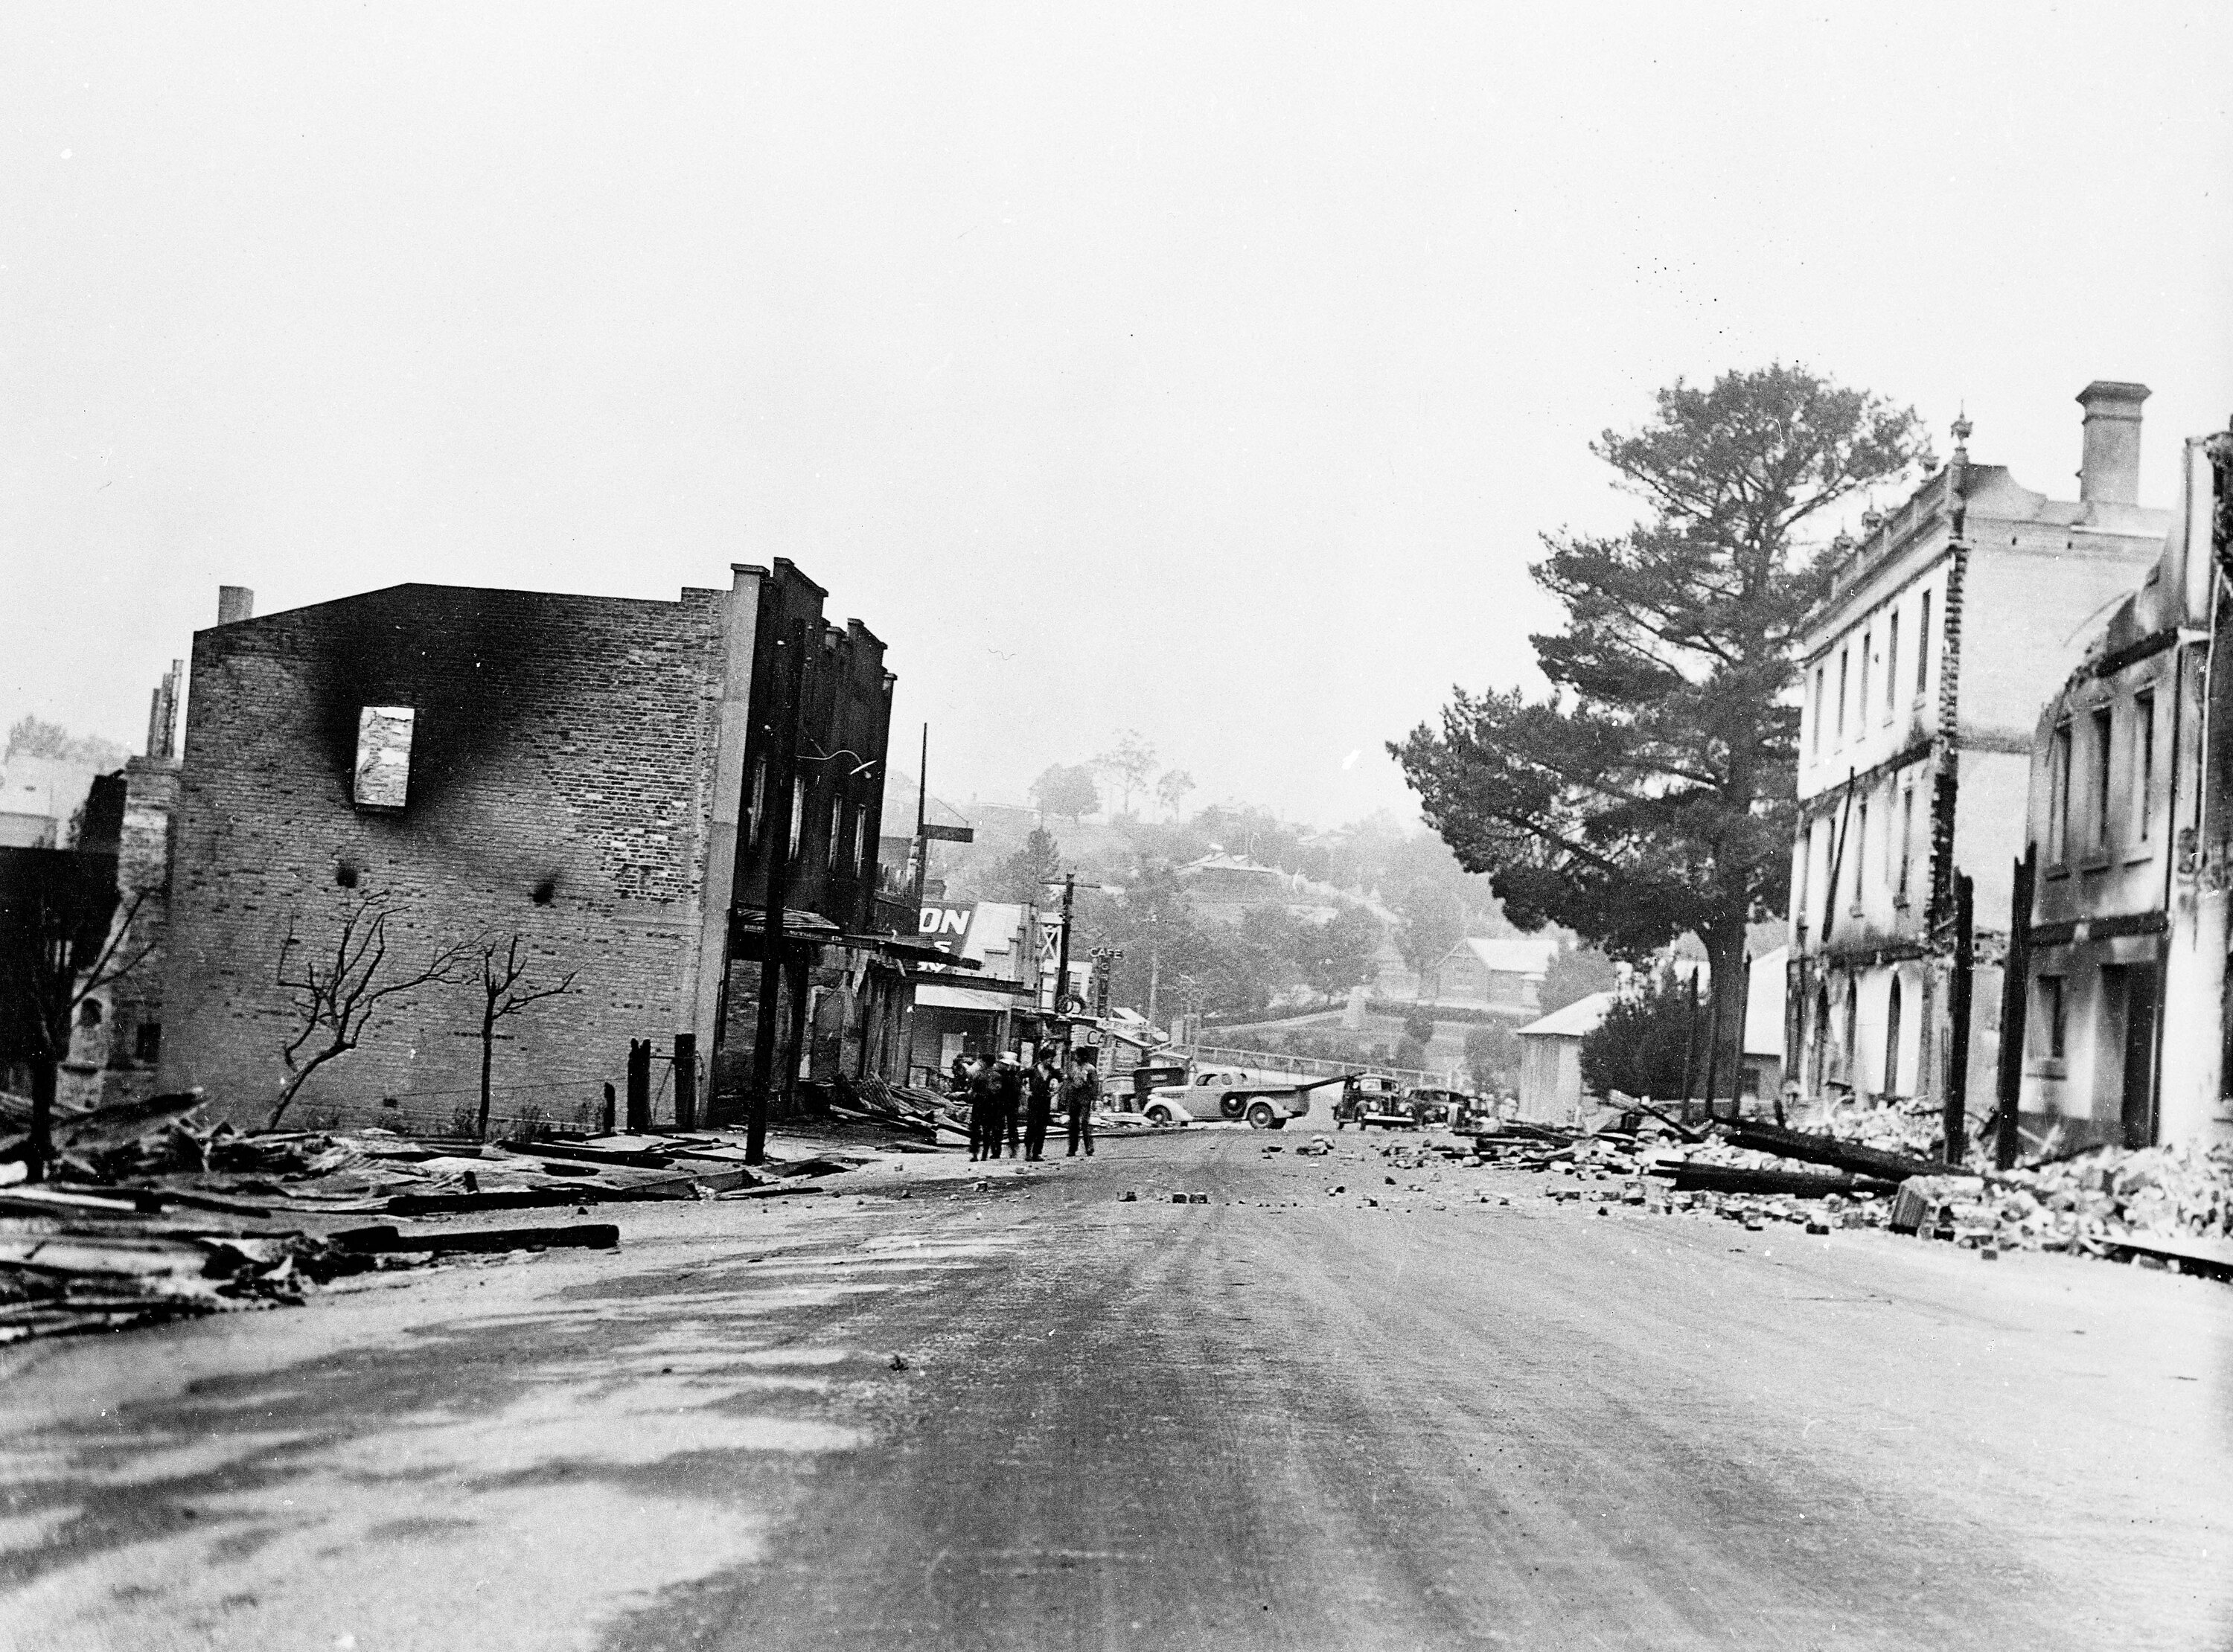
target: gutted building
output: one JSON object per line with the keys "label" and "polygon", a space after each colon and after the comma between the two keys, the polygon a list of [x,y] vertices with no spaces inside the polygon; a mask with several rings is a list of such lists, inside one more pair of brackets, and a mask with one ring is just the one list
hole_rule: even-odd
{"label": "gutted building", "polygon": [[1951,1069],[1951,965],[1957,875],[1973,878],[1977,941],[1968,1071],[1968,1102],[1990,1096],[1997,1044],[1995,1024],[2014,858],[2022,851],[2034,721],[2041,703],[2063,682],[2099,615],[2140,579],[2161,552],[2171,514],[2137,504],[2142,386],[2100,380],[2085,388],[2080,498],[2063,502],[2023,487],[2003,467],[1969,461],[1967,423],[1956,421],[1954,458],[1889,515],[1868,514],[1865,538],[1842,542],[1830,589],[1796,637],[1803,670],[1797,830],[1792,861],[1786,1078],[1803,1103],[1883,1099],[1943,1102]]}
{"label": "gutted building", "polygon": [[[488,997],[508,972],[518,993],[551,992],[504,1019],[490,1040],[498,1117],[586,1119],[625,1072],[631,1040],[651,1040],[661,1058],[658,1089],[671,1096],[679,1064],[733,1095],[735,1028],[752,1026],[766,928],[761,894],[778,855],[787,885],[784,1072],[796,1071],[825,945],[866,929],[873,900],[890,687],[880,643],[859,623],[825,625],[822,589],[780,558],[771,569],[738,564],[727,590],[687,589],[673,602],[411,584],[254,618],[238,593],[195,641],[175,824],[160,1066],[165,1089],[200,1085],[224,1115],[260,1121],[292,1083],[302,1112],[438,1127],[478,1102]],[[876,939],[861,935],[858,967],[836,969],[856,1061],[872,1057],[880,1030],[863,1030]],[[303,1077],[315,1056],[340,1042],[347,1047]]]}
{"label": "gutted building", "polygon": [[2233,1113],[2224,1092],[2226,800],[2233,787],[2222,727],[2233,711],[2233,686],[2212,683],[2214,596],[2233,504],[2233,434],[2185,443],[2182,497],[2160,561],[2088,640],[2084,659],[2039,715],[2031,751],[2027,842],[2034,871],[2028,920],[2018,1121],[2029,1150],[2106,1141],[2139,1147],[2163,1139],[2205,1140],[2233,1134]]}

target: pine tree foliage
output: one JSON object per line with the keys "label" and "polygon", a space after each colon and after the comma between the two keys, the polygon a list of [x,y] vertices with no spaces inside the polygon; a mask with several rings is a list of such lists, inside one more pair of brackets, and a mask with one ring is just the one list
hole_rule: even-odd
{"label": "pine tree foliage", "polygon": [[[1566,608],[1566,628],[1531,639],[1551,696],[1456,688],[1437,728],[1423,725],[1390,747],[1436,827],[1468,870],[1488,874],[1507,918],[1526,929],[1560,923],[1618,958],[1639,959],[1689,929],[1700,934],[1722,979],[1741,971],[1746,923],[1755,910],[1781,911],[1789,854],[1797,748],[1794,632],[1828,587],[1829,559],[1818,550],[1822,512],[1864,489],[1891,485],[1930,459],[1917,415],[1791,365],[1725,374],[1707,388],[1679,382],[1658,393],[1655,419],[1633,434],[1607,431],[1592,448],[1650,508],[1646,519],[1611,537],[1550,534],[1534,578]],[[1726,994],[1714,1037],[1734,1056],[1741,994]]]}

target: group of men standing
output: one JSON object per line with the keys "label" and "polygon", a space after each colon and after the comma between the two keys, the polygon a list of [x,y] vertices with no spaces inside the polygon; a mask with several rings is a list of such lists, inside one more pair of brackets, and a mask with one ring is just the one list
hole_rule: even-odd
{"label": "group of men standing", "polygon": [[1092,1116],[1102,1096],[1094,1050],[1083,1045],[1071,1052],[1071,1071],[1063,1075],[1054,1050],[1042,1046],[1027,1069],[1011,1053],[979,1057],[973,1063],[957,1057],[954,1076],[957,1090],[965,1091],[969,1102],[971,1161],[998,1159],[1004,1141],[1010,1156],[1041,1161],[1055,1105],[1061,1104],[1068,1121],[1068,1156],[1093,1155]]}

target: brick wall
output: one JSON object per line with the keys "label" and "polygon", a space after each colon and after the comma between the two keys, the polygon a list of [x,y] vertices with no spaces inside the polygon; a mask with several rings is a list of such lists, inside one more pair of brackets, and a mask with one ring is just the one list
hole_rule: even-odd
{"label": "brick wall", "polygon": [[163,1018],[162,996],[169,925],[173,833],[179,778],[178,765],[170,760],[141,757],[127,762],[116,843],[119,904],[112,922],[109,969],[121,969],[118,978],[90,996],[99,1009],[99,1020],[88,1024],[82,1008],[59,1093],[65,1102],[88,1107],[140,1100],[155,1092]]}
{"label": "brick wall", "polygon": [[[687,589],[674,603],[408,585],[198,633],[178,810],[161,1072],[164,1088],[205,1085],[218,1115],[259,1122],[287,1076],[280,1051],[301,1024],[278,973],[329,956],[350,915],[386,905],[388,969],[415,970],[439,950],[522,937],[537,982],[574,974],[574,991],[504,1023],[496,1060],[497,1114],[537,1106],[560,1118],[622,1078],[628,1040],[690,1027],[704,913],[700,895],[722,670],[722,592]],[[303,1090],[297,1114],[377,1117],[384,1097],[437,1115],[478,1100],[478,957],[469,981],[433,985],[391,1000],[360,1048],[329,1065]],[[360,810],[352,800],[358,712],[366,706],[415,709],[407,804],[394,813]]]}

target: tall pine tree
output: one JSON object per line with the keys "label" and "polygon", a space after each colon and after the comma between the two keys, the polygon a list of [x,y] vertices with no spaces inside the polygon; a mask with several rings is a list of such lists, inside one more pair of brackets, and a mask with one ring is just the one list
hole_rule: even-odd
{"label": "tall pine tree", "polygon": [[[1631,435],[1606,431],[1592,448],[1650,508],[1649,518],[1612,537],[1545,536],[1548,555],[1532,572],[1567,608],[1566,629],[1531,638],[1552,696],[1456,688],[1437,730],[1424,724],[1390,748],[1427,814],[1467,870],[1488,874],[1508,919],[1525,928],[1564,924],[1618,957],[1638,959],[1688,929],[1704,942],[1716,984],[1741,981],[1748,920],[1783,908],[1793,826],[1798,726],[1792,641],[1796,625],[1826,589],[1830,557],[1806,542],[1811,518],[1863,488],[1891,485],[1933,461],[1917,415],[1791,365],[1723,374],[1708,389],[1677,382],[1657,394],[1656,418]],[[1713,994],[1716,1086],[1734,1089],[1742,1042],[1742,989]]]}

